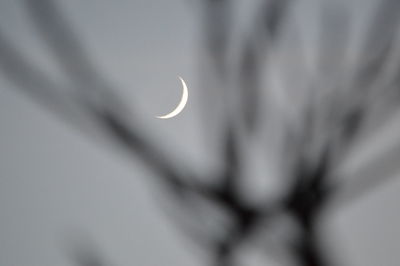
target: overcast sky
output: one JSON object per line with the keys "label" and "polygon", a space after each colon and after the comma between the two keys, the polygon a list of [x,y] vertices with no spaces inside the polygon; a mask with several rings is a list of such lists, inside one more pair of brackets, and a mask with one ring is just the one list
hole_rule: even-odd
{"label": "overcast sky", "polygon": [[[106,259],[117,265],[144,265],[199,266],[204,264],[191,241],[185,238],[167,215],[150,172],[139,163],[113,148],[93,140],[67,125],[20,93],[0,75],[0,266],[60,266],[73,265],[68,255],[68,243],[79,234],[93,242]],[[174,156],[206,164],[207,158],[202,137],[199,114],[199,97],[198,53],[200,44],[198,15],[193,1],[177,0],[120,0],[116,1],[98,0],[59,0],[63,11],[98,66],[109,78],[132,105],[143,123],[149,125],[161,145]],[[400,200],[400,178],[366,197],[332,214],[329,219],[327,234],[334,252],[340,255],[344,265],[363,266],[397,266],[400,259],[398,248],[400,244],[400,213],[397,205]],[[36,31],[31,25],[20,1],[0,0],[0,27],[15,44],[47,71],[59,75]],[[181,91],[178,75],[184,77],[190,89],[189,103],[182,114],[176,119],[166,121],[154,119],[154,115],[166,113],[176,105]]]}

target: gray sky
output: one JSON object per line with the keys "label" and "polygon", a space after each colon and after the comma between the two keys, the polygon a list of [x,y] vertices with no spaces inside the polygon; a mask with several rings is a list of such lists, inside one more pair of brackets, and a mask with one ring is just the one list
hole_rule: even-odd
{"label": "gray sky", "polygon": [[[15,90],[1,75],[0,78],[0,266],[33,266],[72,265],[67,255],[67,246],[72,234],[81,232],[96,244],[99,249],[113,265],[153,265],[198,266],[203,265],[190,241],[184,237],[162,209],[164,205],[159,203],[160,196],[154,184],[151,173],[140,164],[112,148],[97,141],[88,141],[90,137],[82,135]],[[199,113],[199,83],[197,56],[199,48],[198,16],[192,1],[176,0],[167,1],[157,0],[114,1],[98,0],[69,0],[60,2],[67,17],[79,34],[97,65],[119,88],[128,101],[138,110],[142,122],[154,129],[154,136],[167,151],[178,158],[184,158],[201,166],[208,163],[201,132]],[[365,266],[372,265],[397,266],[400,259],[398,248],[400,244],[400,214],[398,210],[400,178],[366,197],[332,214],[329,218],[327,234],[334,250],[343,261],[343,265]],[[55,75],[59,74],[51,61],[37,33],[30,25],[19,1],[0,0],[0,27],[24,53],[36,60],[40,60],[41,66]],[[177,75],[184,77],[189,85],[190,95],[188,106],[178,118],[166,121],[156,120],[153,116],[165,113],[173,108],[180,96],[181,87]]]}

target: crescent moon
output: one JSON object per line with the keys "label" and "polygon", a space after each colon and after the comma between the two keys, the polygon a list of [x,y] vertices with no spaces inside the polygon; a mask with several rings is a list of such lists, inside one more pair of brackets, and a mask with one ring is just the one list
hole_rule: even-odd
{"label": "crescent moon", "polygon": [[168,119],[173,117],[179,114],[184,108],[188,100],[188,89],[186,84],[182,77],[178,77],[180,80],[181,81],[183,90],[181,99],[179,103],[175,109],[171,112],[165,115],[160,116],[156,116],[156,118],[163,119]]}

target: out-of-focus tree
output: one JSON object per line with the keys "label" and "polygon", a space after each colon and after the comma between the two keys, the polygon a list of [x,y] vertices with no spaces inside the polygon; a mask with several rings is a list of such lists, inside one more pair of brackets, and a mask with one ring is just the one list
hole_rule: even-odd
{"label": "out-of-focus tree", "polygon": [[[219,124],[213,133],[220,144],[217,152],[223,166],[219,171],[204,170],[201,174],[176,162],[146,136],[147,129],[138,126],[132,113],[107,77],[98,71],[53,0],[25,0],[25,5],[32,23],[40,32],[68,82],[60,82],[29,60],[0,32],[0,71],[18,88],[85,133],[99,134],[141,160],[159,177],[159,181],[181,214],[176,221],[184,231],[210,255],[215,266],[233,266],[239,264],[238,253],[245,244],[251,243],[267,255],[280,260],[306,266],[324,266],[332,264],[322,241],[323,217],[332,207],[351,200],[395,174],[398,169],[400,141],[393,142],[392,150],[383,152],[366,163],[350,178],[345,166],[352,155],[383,127],[392,122],[400,105],[399,75],[400,35],[399,20],[400,0],[381,0],[374,3],[366,16],[355,16],[360,11],[355,1],[326,1],[262,0],[246,34],[234,36],[235,2],[227,0],[205,0],[196,4],[202,13],[205,57],[203,75],[217,83],[217,89],[205,91],[210,99],[217,94],[226,100],[219,113],[210,123]],[[255,142],[266,150],[275,170],[265,175],[275,174],[286,183],[284,188],[272,198],[267,195],[256,202],[247,200],[241,184],[250,177],[243,170],[245,151]],[[77,259],[81,265],[104,265],[94,255],[83,253]],[[202,224],[201,215],[210,221]],[[286,232],[278,232],[284,224]],[[203,177],[214,174],[212,179]]]}

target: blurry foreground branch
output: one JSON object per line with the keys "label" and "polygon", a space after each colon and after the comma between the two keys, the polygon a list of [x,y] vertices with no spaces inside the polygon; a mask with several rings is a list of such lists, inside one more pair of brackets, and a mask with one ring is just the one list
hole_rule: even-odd
{"label": "blurry foreground branch", "polygon": [[[238,87],[240,104],[229,105],[229,114],[221,132],[223,141],[221,154],[225,166],[212,178],[220,182],[211,184],[200,180],[209,180],[192,172],[190,167],[183,169],[148,138],[145,129],[140,128],[113,84],[91,62],[89,54],[81,44],[57,7],[51,0],[25,0],[25,6],[31,20],[62,70],[67,82],[58,81],[42,70],[37,62],[33,62],[0,33],[0,70],[18,88],[85,133],[100,132],[109,140],[143,161],[159,178],[167,192],[177,199],[176,203],[189,214],[189,221],[182,228],[210,254],[216,266],[237,266],[237,252],[243,244],[257,237],[262,230],[273,231],[274,222],[286,216],[294,223],[294,231],[277,249],[273,243],[265,243],[265,252],[272,256],[291,257],[293,262],[306,266],[331,266],[321,242],[321,218],[343,191],[354,196],[358,188],[368,189],[374,187],[388,171],[378,172],[380,176],[371,177],[375,182],[361,178],[351,180],[350,191],[346,190],[348,176],[340,170],[352,151],[369,136],[373,134],[396,114],[400,102],[399,77],[399,18],[400,2],[396,0],[381,0],[365,22],[367,26],[363,33],[346,31],[352,23],[352,11],[336,1],[320,1],[314,9],[323,14],[315,26],[320,38],[313,36],[299,1],[281,0],[264,1],[254,17],[253,28],[241,37],[239,48],[232,49],[235,39],[233,28],[233,2],[225,0],[203,2],[205,45],[215,73],[228,88],[232,84]],[[287,183],[284,192],[276,198],[253,204],[246,202],[239,192],[241,181],[247,178],[242,169],[244,148],[248,140],[260,135],[264,122],[270,131],[278,125],[281,133],[276,144],[277,156],[282,156],[279,166]],[[194,227],[190,218],[209,209],[201,207],[204,202],[226,214],[228,220],[224,226]],[[399,157],[398,145],[389,153],[383,153],[382,157],[389,156],[392,163],[387,167],[378,157],[375,168],[390,167],[390,174],[397,173]],[[353,58],[346,54],[346,44],[354,35],[358,41]],[[80,255],[80,265],[104,265],[99,261]],[[232,65],[231,51],[236,51],[236,65]],[[332,43],[331,36],[338,37]],[[213,171],[204,171],[205,175]]]}

